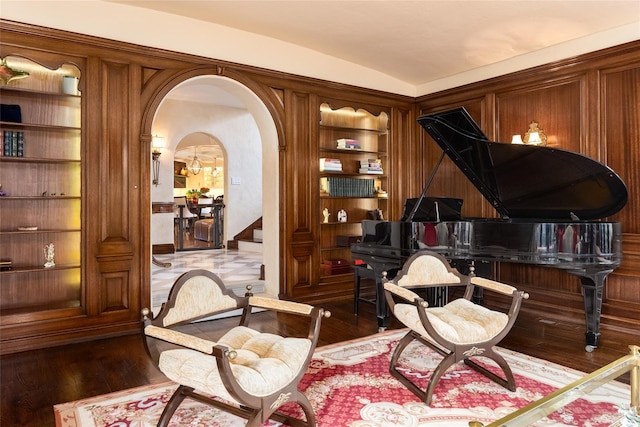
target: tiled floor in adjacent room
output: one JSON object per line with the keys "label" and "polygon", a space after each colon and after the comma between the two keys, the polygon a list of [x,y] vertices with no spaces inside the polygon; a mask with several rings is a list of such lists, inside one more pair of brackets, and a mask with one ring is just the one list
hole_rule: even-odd
{"label": "tiled floor in adjacent room", "polygon": [[165,268],[152,264],[151,275],[151,294],[153,311],[157,314],[157,310],[166,300],[170,289],[174,282],[181,274],[194,269],[206,269],[218,275],[226,285],[237,293],[243,294],[247,284],[253,285],[253,293],[259,293],[264,291],[264,283],[259,279],[262,262],[262,254],[255,252],[221,249],[176,252],[172,254],[154,255],[158,261],[171,263],[171,267]]}

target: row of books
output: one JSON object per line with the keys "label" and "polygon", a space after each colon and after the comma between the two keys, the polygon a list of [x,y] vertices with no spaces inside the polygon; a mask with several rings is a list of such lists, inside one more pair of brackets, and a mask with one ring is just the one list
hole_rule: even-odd
{"label": "row of books", "polygon": [[382,163],[380,159],[370,159],[366,160],[361,160],[360,163],[359,173],[366,174],[383,174]]}
{"label": "row of books", "polygon": [[320,186],[322,192],[334,197],[373,197],[375,190],[375,179],[364,179],[341,177],[322,177]]}
{"label": "row of books", "polygon": [[360,142],[357,140],[353,139],[341,138],[336,141],[336,147],[339,149],[346,149],[359,150],[361,149]]}
{"label": "row of books", "polygon": [[24,157],[24,132],[18,131],[13,131],[5,130],[0,133],[2,140],[1,146],[3,147],[2,151],[2,155],[8,157]]}
{"label": "row of books", "polygon": [[342,164],[340,159],[330,158],[320,158],[320,172],[342,172]]}

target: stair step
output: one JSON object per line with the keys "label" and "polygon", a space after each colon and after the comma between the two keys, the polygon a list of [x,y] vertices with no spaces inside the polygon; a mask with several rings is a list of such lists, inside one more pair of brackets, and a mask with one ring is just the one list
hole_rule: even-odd
{"label": "stair step", "polygon": [[238,250],[240,251],[255,252],[262,253],[263,248],[262,243],[261,241],[238,240]]}
{"label": "stair step", "polygon": [[263,236],[262,229],[254,229],[253,232],[253,241],[256,242],[262,242],[263,240]]}

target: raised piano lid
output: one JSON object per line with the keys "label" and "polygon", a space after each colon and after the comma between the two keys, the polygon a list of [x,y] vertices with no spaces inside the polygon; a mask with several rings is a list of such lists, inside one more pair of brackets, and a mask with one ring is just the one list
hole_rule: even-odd
{"label": "raised piano lid", "polygon": [[600,219],[614,214],[625,206],[628,196],[626,185],[612,169],[584,155],[556,148],[509,144],[490,141],[463,107],[422,116],[417,120],[422,126],[504,218],[523,219],[550,219],[566,221]]}

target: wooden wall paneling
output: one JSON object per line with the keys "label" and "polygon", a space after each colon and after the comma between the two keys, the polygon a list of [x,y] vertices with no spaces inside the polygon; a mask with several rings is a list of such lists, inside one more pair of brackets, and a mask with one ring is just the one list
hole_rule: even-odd
{"label": "wooden wall paneling", "polygon": [[83,92],[85,109],[83,116],[85,121],[84,129],[85,137],[83,147],[83,153],[84,165],[82,173],[83,190],[82,225],[86,242],[83,248],[84,298],[88,315],[98,315],[100,311],[98,286],[94,285],[101,282],[98,258],[98,243],[101,237],[101,229],[100,222],[97,218],[101,208],[101,194],[102,182],[100,163],[102,155],[102,99],[99,95],[101,91],[100,71],[102,66],[100,58],[91,55],[87,61],[87,70],[84,80],[85,87]]}
{"label": "wooden wall paneling", "polygon": [[610,219],[624,224],[623,233],[640,234],[640,197],[637,197],[640,190],[640,167],[638,161],[640,157],[640,115],[638,110],[640,105],[640,63],[636,62],[625,66],[601,70],[601,134],[600,141],[606,156],[606,162],[625,182],[629,190],[629,199],[625,208]]}
{"label": "wooden wall paneling", "polygon": [[626,182],[629,193],[629,199],[626,206],[618,213],[608,219],[622,223],[623,239],[623,258],[621,266],[609,278],[607,282],[603,312],[616,317],[633,316],[637,321],[637,326],[640,327],[637,314],[640,310],[640,235],[640,169],[638,165],[640,161],[640,120],[638,108],[640,104],[640,61],[636,60],[627,64],[604,67],[600,71],[600,109],[601,113],[600,142],[607,164]]}
{"label": "wooden wall paneling", "polygon": [[497,132],[495,141],[509,143],[512,136],[518,134],[522,136],[528,129],[529,123],[534,120],[539,121],[539,126],[548,137],[547,146],[554,147],[576,152],[584,152],[584,143],[587,131],[590,127],[583,120],[583,112],[586,106],[584,90],[586,87],[584,75],[558,81],[546,82],[538,86],[521,88],[514,90],[500,91],[496,93],[496,114]]}
{"label": "wooden wall paneling", "polygon": [[388,204],[388,212],[383,212],[384,218],[391,220],[399,220],[403,212],[404,200],[408,198],[418,197],[424,185],[422,178],[423,164],[426,159],[422,145],[412,143],[416,137],[416,116],[414,108],[395,107],[391,110],[390,135],[388,157],[388,164],[393,165],[392,172],[388,178],[388,190],[392,196]]}
{"label": "wooden wall paneling", "polygon": [[[127,100],[130,110],[127,125],[128,187],[126,211],[129,217],[129,239],[132,247],[133,259],[128,272],[127,294],[122,296],[122,307],[126,307],[122,314],[126,318],[129,325],[135,325],[140,319],[140,311],[150,299],[151,249],[151,190],[151,164],[150,160],[151,152],[150,141],[143,140],[141,133],[141,119],[142,66],[132,57],[129,73],[130,89]],[[148,295],[148,299],[142,299],[143,293]]]}
{"label": "wooden wall paneling", "polygon": [[318,235],[319,213],[317,198],[318,191],[317,152],[317,125],[313,121],[318,115],[316,98],[307,93],[286,91],[285,96],[286,126],[286,139],[284,147],[284,167],[281,171],[280,179],[283,187],[281,194],[285,209],[284,224],[285,255],[289,261],[286,269],[283,273],[286,297],[303,300],[317,291],[318,284],[316,239]]}
{"label": "wooden wall paneling", "polygon": [[96,253],[99,275],[94,303],[95,314],[102,314],[120,310],[128,311],[131,301],[129,297],[138,295],[138,281],[133,282],[138,271],[141,255],[135,250],[141,246],[134,241],[140,237],[140,222],[135,217],[141,213],[140,206],[141,182],[137,177],[141,164],[138,151],[134,147],[131,122],[140,116],[131,104],[130,93],[139,93],[131,77],[131,64],[105,59],[101,59],[99,69],[99,74],[101,107],[99,147],[94,147],[100,154],[99,163],[87,166],[98,169],[100,182],[109,185],[99,185],[98,208],[94,218],[99,224],[99,239]]}

